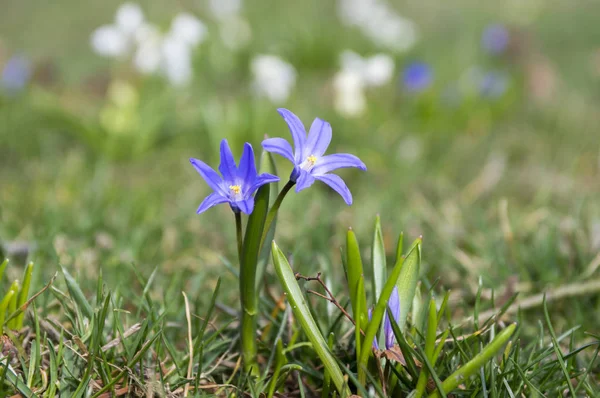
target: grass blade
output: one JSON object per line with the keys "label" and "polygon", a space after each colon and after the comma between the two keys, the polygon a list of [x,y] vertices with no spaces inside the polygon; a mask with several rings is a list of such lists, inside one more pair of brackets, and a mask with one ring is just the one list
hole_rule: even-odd
{"label": "grass blade", "polygon": [[65,268],[61,266],[61,269],[70,295],[77,305],[81,310],[86,317],[90,319],[93,317],[93,310],[90,304],[85,297],[81,289],[78,284],[75,280]]}

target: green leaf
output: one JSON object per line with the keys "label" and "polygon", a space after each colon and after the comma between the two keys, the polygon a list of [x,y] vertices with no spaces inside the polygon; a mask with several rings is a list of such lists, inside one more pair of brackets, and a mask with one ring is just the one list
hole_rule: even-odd
{"label": "green leaf", "polygon": [[[386,256],[383,237],[379,215],[377,215],[375,222],[374,233],[372,247],[372,255],[371,257],[372,261],[371,268],[373,291],[373,306],[381,293],[384,284],[387,279]],[[385,340],[383,329],[380,328],[378,339],[380,343],[380,346],[383,346]]]}
{"label": "green leaf", "polygon": [[[407,256],[406,261],[402,256],[398,258],[394,267],[382,290],[381,294],[372,313],[372,317],[365,332],[364,345],[371,345],[378,331],[386,309],[389,298],[398,280],[406,262],[414,262],[418,261],[415,257],[420,259],[421,239],[419,238],[413,244]],[[369,356],[373,351],[366,349],[361,351],[360,358],[358,362],[358,379],[363,385],[366,381],[366,375],[365,370],[367,367]],[[400,320],[406,317],[401,314]]]}
{"label": "green leaf", "polygon": [[[361,349],[364,348],[362,343],[361,330],[358,323],[356,323],[355,328],[355,336],[356,356],[357,362],[361,354],[360,353]],[[359,279],[357,287],[357,295],[360,295],[362,291],[364,294],[364,279],[362,275]],[[363,310],[361,300],[357,300],[357,305],[356,312],[359,313]],[[369,349],[368,347],[365,349]]]}
{"label": "green leaf", "polygon": [[356,237],[351,228],[347,231],[346,252],[346,274],[351,303],[354,319],[358,328],[363,328],[368,322],[368,310],[366,302],[366,296],[363,285],[362,289],[359,288],[359,281],[364,277],[363,266],[360,254],[360,251]]}
{"label": "green leaf", "polygon": [[272,253],[274,265],[277,275],[282,286],[292,307],[292,310],[302,329],[312,344],[315,351],[323,363],[333,382],[339,393],[345,398],[348,394],[348,388],[344,381],[342,373],[336,362],[336,361],[311,314],[303,294],[297,282],[295,275],[286,258],[274,241],[272,244]]}
{"label": "green leaf", "polygon": [[[260,251],[256,275],[256,280],[257,290],[260,287],[262,282],[264,273],[271,253],[271,244],[264,244]],[[261,154],[259,169],[260,173],[267,173],[275,175],[278,175],[275,161],[272,154],[263,150]],[[266,234],[265,242],[269,242],[273,240],[275,234],[277,219],[276,214]],[[276,198],[279,191],[279,183],[275,182],[270,184],[269,183],[270,191],[270,198]]]}
{"label": "green leaf", "polygon": [[0,303],[0,333],[3,333],[4,325],[9,302],[11,302],[13,295],[15,295],[16,294],[14,290],[10,289],[9,290],[4,297]]}
{"label": "green leaf", "polygon": [[380,295],[387,277],[386,262],[386,256],[383,237],[379,215],[377,215],[375,224],[372,248],[372,276],[374,299],[378,298]]}
{"label": "green leaf", "polygon": [[[499,351],[510,338],[514,332],[517,324],[512,324],[503,330],[478,354],[474,357],[463,366],[446,378],[442,384],[443,391],[449,393],[457,387],[463,380],[472,376]],[[440,398],[439,390],[429,395],[429,398]]]}
{"label": "green leaf", "polygon": [[0,282],[2,281],[4,274],[6,268],[10,260],[6,259],[0,264]]}
{"label": "green leaf", "polygon": [[17,299],[19,288],[19,281],[15,280],[9,289],[14,293],[10,299],[8,303],[7,314],[9,314],[9,318],[7,322],[7,326],[11,329],[16,329],[16,318],[14,314],[17,309]]}
{"label": "green leaf", "polygon": [[93,310],[90,304],[85,297],[81,289],[75,280],[65,268],[61,266],[61,269],[65,279],[69,293],[71,297],[75,302],[75,303],[81,310],[86,317],[90,319],[93,317]]}
{"label": "green leaf", "polygon": [[269,185],[263,185],[258,191],[255,197],[255,205],[252,214],[249,216],[244,237],[241,262],[240,267],[240,297],[242,309],[241,330],[242,353],[246,372],[252,370],[253,374],[258,374],[258,369],[256,361],[256,318],[258,311],[258,300],[256,286],[256,274],[258,257],[260,245],[268,209],[270,189]]}
{"label": "green leaf", "polygon": [[400,317],[398,323],[401,330],[403,330],[414,299],[415,293],[420,272],[421,258],[421,238],[418,239],[418,244],[414,244],[410,252],[407,256],[401,269],[400,274],[396,282],[400,300]]}

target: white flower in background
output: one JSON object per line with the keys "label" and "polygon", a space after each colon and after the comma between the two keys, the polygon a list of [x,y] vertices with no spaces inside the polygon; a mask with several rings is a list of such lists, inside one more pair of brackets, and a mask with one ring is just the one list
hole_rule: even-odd
{"label": "white flower in background", "polygon": [[140,72],[144,74],[151,74],[156,73],[160,70],[162,61],[162,49],[163,37],[160,31],[155,26],[148,24],[144,24],[135,32],[135,38],[137,45],[137,49],[133,57],[133,63],[135,68]]}
{"label": "white flower in background", "polygon": [[363,113],[366,107],[366,103],[365,90],[370,87],[379,87],[389,83],[393,77],[395,66],[393,59],[389,55],[383,54],[378,54],[371,57],[365,58],[351,51],[344,51],[340,57],[342,66],[340,71],[335,75],[333,83],[335,95],[334,98],[334,105],[337,111],[346,116],[358,116]]}
{"label": "white flower in background", "polygon": [[91,38],[91,43],[92,47],[97,54],[108,57],[119,57],[125,55],[128,50],[128,42],[127,37],[123,32],[111,25],[105,25],[107,26],[102,26],[94,31]]}
{"label": "white flower in background", "polygon": [[138,4],[126,2],[122,4],[117,10],[114,24],[101,26],[92,33],[91,40],[91,45],[95,52],[102,56],[111,57],[120,57],[126,55],[130,51],[133,44],[135,32],[142,24],[144,20],[143,12]]}
{"label": "white flower in background", "polygon": [[173,84],[179,86],[185,85],[191,81],[193,77],[193,50],[205,39],[207,32],[205,25],[198,19],[187,13],[177,14],[172,23],[171,28],[164,38],[162,44],[162,66],[163,72],[169,81]]}
{"label": "white flower in background", "polygon": [[190,82],[193,76],[192,53],[192,49],[187,43],[172,36],[167,36],[163,42],[162,48],[163,64],[162,63],[163,72],[169,81],[174,85],[179,86],[184,85]]}
{"label": "white flower in background", "polygon": [[334,102],[335,109],[340,113],[346,116],[357,116],[363,113],[366,108],[366,99],[364,91],[364,82],[360,74],[352,70],[345,70],[343,69],[335,75],[333,83],[335,95]]}
{"label": "white flower in background", "polygon": [[338,5],[340,17],[347,25],[356,26],[370,39],[378,45],[396,51],[405,51],[411,48],[416,43],[417,37],[417,29],[414,22],[400,15],[392,8],[382,0],[339,0]]}
{"label": "white flower in background", "polygon": [[94,50],[101,55],[111,57],[131,57],[134,66],[140,73],[147,74],[161,73],[174,85],[184,85],[190,82],[193,76],[193,50],[204,41],[207,35],[207,29],[204,23],[189,13],[179,13],[172,21],[170,30],[163,34],[156,26],[144,21],[143,13],[139,5],[132,3],[125,3],[117,9],[114,24],[100,27],[92,34],[91,43]]}
{"label": "white flower in background", "polygon": [[141,26],[144,21],[144,17],[143,12],[141,8],[138,4],[132,3],[127,2],[122,4],[118,9],[116,13],[115,20],[116,25],[126,34],[134,34],[137,29]]}
{"label": "white flower in background", "polygon": [[210,0],[209,3],[210,10],[217,19],[224,19],[233,16],[238,15],[241,9],[242,5],[242,0]]}
{"label": "white flower in background", "polygon": [[207,28],[199,19],[188,13],[180,13],[173,19],[170,31],[168,35],[173,39],[180,41],[192,47],[199,45],[206,38],[207,32]]}
{"label": "white flower in background", "polygon": [[253,89],[257,95],[267,97],[272,103],[282,103],[286,101],[295,85],[297,73],[294,67],[277,56],[271,55],[258,55],[251,61],[251,69],[254,79],[252,85]]}

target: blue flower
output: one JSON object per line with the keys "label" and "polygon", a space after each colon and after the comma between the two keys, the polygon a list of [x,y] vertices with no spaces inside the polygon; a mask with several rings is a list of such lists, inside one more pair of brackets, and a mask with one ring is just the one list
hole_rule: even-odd
{"label": "blue flower", "polygon": [[295,148],[293,152],[291,145],[285,140],[281,138],[273,138],[265,139],[261,144],[266,151],[281,155],[293,163],[294,168],[290,176],[290,181],[297,184],[295,192],[299,192],[309,187],[317,180],[324,182],[341,195],[347,205],[352,205],[352,196],[347,186],[340,177],[329,172],[342,168],[354,167],[366,171],[366,165],[356,156],[349,154],[338,154],[324,155],[330,143],[332,135],[332,129],[329,123],[318,118],[314,120],[307,135],[304,125],[297,116],[287,109],[281,108],[277,110],[287,123],[292,136]]}
{"label": "blue flower", "polygon": [[433,74],[432,70],[428,64],[420,62],[414,62],[404,68],[402,79],[403,84],[406,90],[410,92],[422,92],[430,86],[433,80]]}
{"label": "blue flower", "polygon": [[[393,348],[395,341],[395,336],[393,331],[392,324],[390,318],[390,314],[386,309],[386,313],[384,321],[384,332],[385,346],[388,350]],[[396,286],[395,286],[390,297],[388,303],[388,307],[390,311],[391,309],[392,316],[395,322],[398,323],[400,316],[400,302],[398,290]],[[376,339],[374,339],[373,344],[373,348],[378,349],[379,347]],[[369,309],[368,314],[370,320],[372,315],[372,311],[373,310]]]}
{"label": "blue flower", "polygon": [[505,51],[510,39],[508,29],[507,31],[506,27],[500,24],[492,24],[486,27],[482,35],[482,47],[487,51],[492,54],[499,54]]}
{"label": "blue flower", "polygon": [[221,162],[219,168],[222,178],[218,173],[205,163],[191,157],[190,162],[214,192],[204,199],[196,212],[199,214],[216,205],[228,202],[234,212],[242,212],[249,215],[254,209],[254,192],[263,185],[279,181],[279,177],[265,173],[258,175],[255,164],[253,149],[249,143],[245,143],[243,153],[240,160],[239,167],[237,167],[233,156],[226,139],[222,139],[220,147]]}
{"label": "blue flower", "polygon": [[14,92],[22,90],[28,82],[31,76],[31,65],[29,60],[23,56],[17,55],[9,59],[2,70],[1,81],[1,85],[8,90]]}

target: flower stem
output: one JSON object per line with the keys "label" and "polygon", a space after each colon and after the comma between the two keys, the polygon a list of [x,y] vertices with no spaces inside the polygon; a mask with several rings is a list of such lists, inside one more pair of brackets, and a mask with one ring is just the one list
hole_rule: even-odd
{"label": "flower stem", "polygon": [[266,218],[265,225],[261,239],[259,248],[262,248],[265,242],[267,235],[283,200],[287,194],[290,190],[296,183],[290,180],[286,184],[282,189],[278,195],[275,201],[271,207],[268,213]]}
{"label": "flower stem", "polygon": [[243,238],[242,235],[242,225],[241,214],[239,211],[235,212],[234,211],[235,216],[236,226],[237,244],[238,256],[238,261],[240,261],[241,263],[242,257]]}

